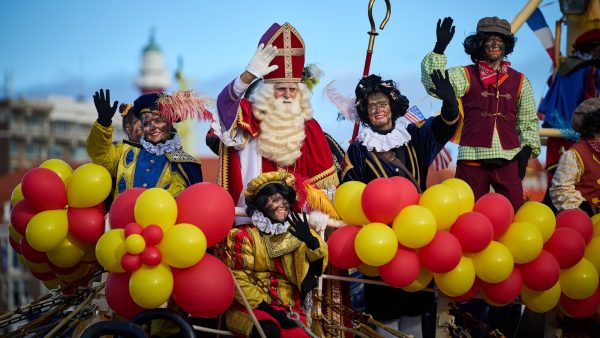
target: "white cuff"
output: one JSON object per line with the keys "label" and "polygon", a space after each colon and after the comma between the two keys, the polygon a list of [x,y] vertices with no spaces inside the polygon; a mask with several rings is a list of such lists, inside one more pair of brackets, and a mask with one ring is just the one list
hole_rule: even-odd
{"label": "white cuff", "polygon": [[238,98],[245,92],[250,85],[245,83],[240,79],[242,78],[238,76],[234,81],[232,88],[235,96]]}

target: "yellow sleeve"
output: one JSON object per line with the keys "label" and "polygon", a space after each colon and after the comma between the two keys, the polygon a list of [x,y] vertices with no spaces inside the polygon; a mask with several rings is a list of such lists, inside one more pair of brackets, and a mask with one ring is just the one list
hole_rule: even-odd
{"label": "yellow sleeve", "polygon": [[88,136],[86,144],[87,153],[93,163],[103,166],[108,170],[112,177],[116,177],[118,164],[121,156],[122,148],[121,150],[122,144],[112,144],[112,136],[113,128],[112,126],[106,127],[102,126],[96,121],[92,127]]}

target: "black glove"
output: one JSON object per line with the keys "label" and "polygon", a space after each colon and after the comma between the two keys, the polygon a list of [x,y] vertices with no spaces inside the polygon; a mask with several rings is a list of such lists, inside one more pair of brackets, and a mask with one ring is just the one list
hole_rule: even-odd
{"label": "black glove", "polygon": [[435,88],[430,88],[429,91],[433,93],[441,99],[443,100],[441,112],[443,119],[447,121],[454,121],[458,115],[458,103],[455,92],[450,82],[449,77],[448,70],[445,71],[445,77],[442,75],[441,70],[434,70],[430,76]]}
{"label": "black glove", "polygon": [[303,213],[303,219],[298,215],[293,212],[290,212],[288,219],[290,226],[288,230],[291,234],[306,244],[309,249],[313,250],[318,249],[320,245],[318,240],[310,231],[309,225],[307,221],[306,213]]}
{"label": "black glove", "polygon": [[115,101],[111,108],[110,101],[110,91],[108,88],[106,91],[106,97],[105,97],[103,88],[99,90],[101,91],[96,91],[93,97],[96,108],[98,115],[98,123],[105,127],[109,127],[112,123],[112,119],[117,109],[118,101]]}
{"label": "black glove", "polygon": [[287,317],[287,313],[285,311],[279,310],[276,309],[271,306],[263,301],[258,305],[257,309],[261,310],[267,313],[277,320],[282,328],[290,328],[296,326],[296,324],[291,320]]}
{"label": "black glove", "polygon": [[585,212],[591,217],[594,216],[594,211],[591,205],[587,201],[583,201],[579,206],[579,210],[580,209]]}
{"label": "black glove", "polygon": [[442,22],[439,18],[437,24],[436,33],[437,41],[433,50],[436,54],[443,54],[446,48],[452,39],[455,32],[455,27],[452,25],[454,20],[450,17],[445,17]]}
{"label": "black glove", "polygon": [[523,179],[525,175],[528,162],[532,152],[532,150],[530,146],[526,146],[522,148],[520,152],[515,155],[515,159],[517,160],[518,164],[518,171],[520,179]]}

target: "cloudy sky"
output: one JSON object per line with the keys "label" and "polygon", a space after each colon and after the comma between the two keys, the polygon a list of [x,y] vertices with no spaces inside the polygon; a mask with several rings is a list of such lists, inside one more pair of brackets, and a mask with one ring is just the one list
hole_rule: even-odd
{"label": "cloudy sky", "polygon": [[[9,78],[14,96],[45,96],[51,94],[90,97],[97,88],[111,88],[115,100],[131,101],[139,95],[132,81],[139,72],[142,48],[146,45],[151,31],[155,30],[156,41],[163,51],[167,67],[174,73],[179,56],[183,58],[184,72],[195,90],[214,97],[229,81],[242,72],[255,50],[258,39],[271,24],[289,22],[299,30],[306,44],[306,61],[316,63],[326,73],[320,85],[315,88],[313,100],[317,121],[343,145],[350,137],[352,126],[349,122],[337,122],[337,110],[322,95],[324,85],[335,80],[340,93],[351,95],[362,72],[370,27],[367,16],[368,0],[237,1],[192,1],[116,0],[94,1],[60,0],[4,0],[0,14],[0,68],[4,79]],[[435,27],[437,19],[449,16],[455,18],[456,34],[446,52],[451,66],[471,63],[462,49],[463,38],[474,31],[478,19],[485,16],[498,16],[511,21],[527,1],[447,0],[391,1],[392,11],[389,23],[376,39],[371,72],[396,81],[403,93],[427,115],[438,110],[439,102],[427,96],[420,83],[420,60],[435,44]],[[525,73],[530,78],[538,101],[547,89],[545,82],[551,71],[550,59],[531,30],[525,25],[517,34],[518,41],[514,52],[509,58],[515,68]],[[558,2],[545,0],[541,8],[551,28],[561,15]],[[198,126],[194,149],[203,154],[209,152],[202,143],[206,127]],[[377,0],[374,7],[375,20],[380,23],[385,11],[385,1]],[[0,87],[7,89],[5,79]]]}

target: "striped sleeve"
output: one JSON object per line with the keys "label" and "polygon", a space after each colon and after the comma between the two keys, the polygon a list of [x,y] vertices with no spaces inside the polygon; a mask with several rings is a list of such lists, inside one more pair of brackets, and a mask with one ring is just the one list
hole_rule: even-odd
{"label": "striped sleeve", "polygon": [[552,180],[552,183],[549,191],[552,202],[559,211],[578,208],[581,203],[585,200],[580,192],[576,190],[575,185],[579,180],[583,171],[577,155],[572,149],[564,153],[559,160],[557,168]]}
{"label": "striped sleeve", "polygon": [[523,84],[519,99],[517,103],[517,131],[520,137],[521,147],[530,146],[532,150],[532,157],[537,157],[540,153],[541,143],[540,145],[539,128],[539,124],[533,91],[530,81],[524,76]]}

